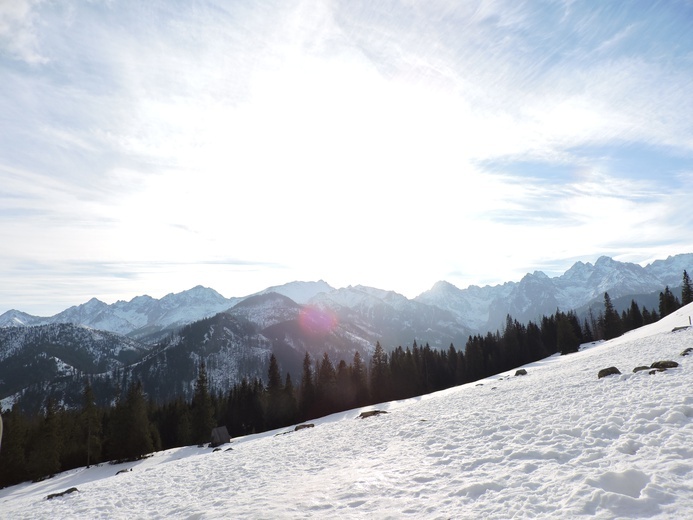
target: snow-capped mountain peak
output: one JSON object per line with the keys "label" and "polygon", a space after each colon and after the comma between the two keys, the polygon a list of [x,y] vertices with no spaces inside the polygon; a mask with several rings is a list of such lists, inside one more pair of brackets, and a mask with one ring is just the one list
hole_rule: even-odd
{"label": "snow-capped mountain peak", "polygon": [[302,304],[308,303],[311,299],[321,293],[330,293],[335,289],[323,280],[305,282],[303,281],[296,281],[278,286],[270,287],[255,294],[264,294],[274,292],[285,296],[297,303]]}

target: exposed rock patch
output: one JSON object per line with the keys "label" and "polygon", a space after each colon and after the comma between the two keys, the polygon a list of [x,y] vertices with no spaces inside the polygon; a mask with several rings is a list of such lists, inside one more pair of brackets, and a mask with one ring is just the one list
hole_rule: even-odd
{"label": "exposed rock patch", "polygon": [[295,427],[294,431],[297,431],[314,427],[314,424],[310,423],[305,423],[307,424],[300,424]]}
{"label": "exposed rock patch", "polygon": [[527,375],[527,373],[526,369],[520,369],[515,372],[515,376],[522,376]]}
{"label": "exposed rock patch", "polygon": [[655,369],[664,369],[675,368],[679,366],[678,362],[667,360],[663,360],[665,361],[658,361],[653,363],[650,367],[650,368]]}
{"label": "exposed rock patch", "polygon": [[598,373],[598,377],[599,379],[612,375],[616,375],[621,374],[621,373],[618,368],[612,366],[604,369],[601,369]]}
{"label": "exposed rock patch", "polygon": [[58,493],[50,494],[46,497],[46,500],[50,500],[54,498],[69,494],[75,492],[79,491],[76,487],[72,487],[64,491]]}
{"label": "exposed rock patch", "polygon": [[383,410],[369,410],[371,411],[366,411],[361,413],[358,418],[364,419],[369,417],[376,416],[389,413]]}

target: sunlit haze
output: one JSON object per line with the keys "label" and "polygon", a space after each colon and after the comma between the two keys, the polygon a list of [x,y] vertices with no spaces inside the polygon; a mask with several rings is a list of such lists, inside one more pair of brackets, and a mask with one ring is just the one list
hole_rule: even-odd
{"label": "sunlit haze", "polygon": [[144,294],[156,297],[204,284],[227,297],[242,296],[294,280],[324,280],[334,287],[363,284],[414,297],[444,279],[461,288],[517,280],[534,269],[558,276],[578,260],[594,262],[601,255],[643,264],[675,254],[693,252],[693,48],[693,5],[689,2],[472,1],[468,2],[310,1],[225,2],[0,0],[0,313],[13,308],[45,317],[95,296],[108,303]]}

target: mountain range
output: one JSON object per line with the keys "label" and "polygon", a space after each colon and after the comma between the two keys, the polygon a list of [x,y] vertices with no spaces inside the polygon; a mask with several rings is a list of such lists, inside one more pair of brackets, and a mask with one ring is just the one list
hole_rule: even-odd
{"label": "mountain range", "polygon": [[578,262],[562,275],[552,278],[539,271],[526,275],[522,280],[494,286],[459,288],[445,281],[438,282],[428,291],[412,299],[394,292],[359,285],[336,289],[323,281],[297,282],[271,287],[247,297],[225,298],[214,290],[200,286],[158,299],[146,295],[108,305],[95,298],[50,317],[36,317],[13,309],[0,316],[0,398],[5,408],[18,399],[38,405],[49,389],[60,393],[65,404],[77,403],[84,374],[90,374],[97,394],[108,400],[133,377],[142,380],[145,390],[154,398],[164,400],[191,394],[199,362],[205,360],[212,389],[225,390],[245,377],[265,377],[269,356],[274,352],[284,373],[289,372],[298,380],[306,351],[316,360],[326,351],[335,364],[342,358],[349,362],[357,351],[368,360],[377,341],[387,349],[416,342],[436,348],[463,348],[469,335],[502,329],[508,314],[522,323],[561,311],[594,307],[597,315],[602,304],[604,292],[627,305],[631,297],[651,302],[666,285],[673,289],[681,284],[683,270],[693,271],[693,254],[682,254],[642,266],[601,257],[594,264]]}

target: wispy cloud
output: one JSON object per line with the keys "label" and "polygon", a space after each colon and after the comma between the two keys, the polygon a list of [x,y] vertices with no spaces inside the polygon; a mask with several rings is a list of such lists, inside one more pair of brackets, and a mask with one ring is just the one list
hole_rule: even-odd
{"label": "wispy cloud", "polygon": [[0,51],[15,59],[21,60],[33,64],[41,64],[47,61],[40,51],[37,22],[37,16],[34,9],[41,0],[1,0],[0,5]]}
{"label": "wispy cloud", "polygon": [[[452,271],[470,273],[453,281],[459,284],[514,279],[528,266],[608,253],[627,255],[628,244],[646,259],[670,245],[670,254],[693,247],[682,176],[691,171],[693,143],[691,44],[686,21],[693,13],[690,4],[609,3],[480,1],[383,2],[351,1],[230,2],[209,0],[192,4],[151,1],[63,3],[18,1],[0,3],[0,184],[0,240],[14,246],[0,255],[1,271],[32,260],[66,266],[83,261],[98,265],[161,265],[193,266],[176,280],[205,280],[228,295],[246,292],[285,281],[279,277],[325,279],[334,284],[366,283],[415,295]],[[263,268],[265,277],[238,277],[218,267],[229,257]],[[150,268],[145,277],[163,285],[174,270]],[[104,282],[116,274],[104,267]]]}

